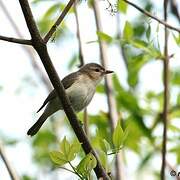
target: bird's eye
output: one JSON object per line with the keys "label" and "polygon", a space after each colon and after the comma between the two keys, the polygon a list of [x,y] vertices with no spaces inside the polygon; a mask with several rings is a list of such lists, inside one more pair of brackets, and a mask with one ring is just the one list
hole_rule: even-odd
{"label": "bird's eye", "polygon": [[100,72],[100,71],[97,67],[95,70],[96,72]]}

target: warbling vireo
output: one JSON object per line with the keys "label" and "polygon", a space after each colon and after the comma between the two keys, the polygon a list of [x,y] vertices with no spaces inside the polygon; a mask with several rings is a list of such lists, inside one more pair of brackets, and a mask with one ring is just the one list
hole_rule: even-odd
{"label": "warbling vireo", "polygon": [[[90,63],[81,67],[79,70],[68,75],[62,80],[62,83],[66,91],[68,97],[75,111],[78,112],[82,110],[91,102],[92,98],[95,93],[96,87],[100,82],[105,75],[113,72],[114,71],[105,70],[101,65],[94,63]],[[62,105],[59,99],[55,90],[53,90],[48,96],[45,100],[43,104],[37,112],[39,112],[47,103],[47,105],[44,111],[40,117],[34,125],[28,130],[27,134],[32,136],[36,134],[39,130],[48,117],[50,116],[57,111],[63,109]]]}

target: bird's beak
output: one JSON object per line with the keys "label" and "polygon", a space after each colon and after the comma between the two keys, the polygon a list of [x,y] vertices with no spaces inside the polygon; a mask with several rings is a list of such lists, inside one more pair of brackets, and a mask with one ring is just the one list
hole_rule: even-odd
{"label": "bird's beak", "polygon": [[106,74],[114,73],[114,71],[106,70],[105,73]]}

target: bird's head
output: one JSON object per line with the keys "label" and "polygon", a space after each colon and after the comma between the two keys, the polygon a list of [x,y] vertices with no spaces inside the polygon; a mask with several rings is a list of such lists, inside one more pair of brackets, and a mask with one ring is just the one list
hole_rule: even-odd
{"label": "bird's head", "polygon": [[98,64],[94,63],[89,63],[81,67],[79,71],[82,73],[84,73],[88,75],[91,80],[95,82],[96,85],[101,81],[103,77],[107,74],[113,73],[113,71],[107,70],[105,68]]}

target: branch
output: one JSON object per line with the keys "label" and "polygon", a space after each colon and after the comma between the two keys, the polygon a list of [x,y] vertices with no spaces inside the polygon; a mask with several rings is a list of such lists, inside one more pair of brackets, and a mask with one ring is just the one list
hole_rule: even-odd
{"label": "branch", "polygon": [[53,85],[57,93],[58,97],[61,102],[66,115],[78,139],[81,144],[82,142],[82,147],[86,154],[90,153],[91,152],[95,157],[97,161],[97,166],[94,168],[96,175],[98,178],[103,177],[104,180],[109,180],[109,178],[102,166],[99,160],[86,135],[81,127],[81,126],[77,117],[70,103],[69,99],[66,94],[65,90],[52,63],[51,59],[48,53],[46,44],[43,39],[42,39],[38,30],[33,16],[29,5],[28,0],[19,0],[20,5],[24,15],[30,34],[31,34],[33,46],[37,52],[40,58]]}
{"label": "branch", "polygon": [[[77,31],[77,35],[79,50],[79,57],[80,63],[79,67],[83,66],[85,64],[84,61],[84,57],[83,53],[82,42],[80,32],[79,20],[77,8],[77,0],[75,0],[74,6],[74,10],[76,23]],[[83,116],[84,129],[87,136],[88,138],[89,134],[88,123],[88,119],[87,108],[85,108]]]}
{"label": "branch", "polygon": [[[164,70],[163,74],[164,86],[164,96],[163,113],[163,134],[162,151],[162,157],[161,174],[161,180],[165,180],[165,176],[166,160],[167,142],[167,126],[168,120],[169,102],[169,64],[168,47],[168,32],[167,27],[165,27],[164,34],[164,40],[165,38],[164,47],[164,57],[165,57],[163,62]],[[168,0],[164,0],[164,20],[166,23],[167,19],[167,10]]]}
{"label": "branch", "polygon": [[165,21],[164,21],[153,15],[147,11],[141,8],[135,4],[127,0],[122,0],[132,6],[147,16],[148,16],[157,21],[161,24],[162,24],[166,27],[175,31],[179,32],[180,34],[180,29],[169,24]]}
{"label": "branch", "polygon": [[20,39],[11,37],[1,36],[0,34],[0,40],[6,41],[14,43],[22,44],[27,45],[32,45],[32,44],[31,40]]}
{"label": "branch", "polygon": [[47,43],[53,34],[56,30],[57,28],[61,23],[65,17],[66,15],[69,11],[75,1],[76,0],[70,0],[59,17],[52,27],[51,28],[44,38],[44,42]]}
{"label": "branch", "polygon": [[[106,91],[107,99],[109,114],[111,130],[113,132],[114,129],[117,121],[118,119],[118,115],[117,111],[116,104],[113,94],[112,80],[109,76],[105,76],[105,87]],[[106,69],[107,66],[108,59],[107,56],[107,46],[98,36],[99,47],[101,63]],[[98,0],[94,0],[93,2],[93,6],[95,18],[97,31],[102,32],[103,32],[103,29],[101,23],[101,19],[98,4]],[[122,174],[120,166],[121,165],[119,156],[117,154],[116,159],[116,173],[115,178],[116,180],[120,180]]]}
{"label": "branch", "polygon": [[16,174],[10,163],[7,158],[5,152],[4,148],[1,142],[0,143],[0,155],[5,165],[12,180],[20,180]]}
{"label": "branch", "polygon": [[80,63],[79,67],[83,66],[84,64],[84,57],[82,47],[82,43],[80,34],[79,19],[77,9],[77,1],[75,1],[74,6],[74,11],[76,23],[77,32],[77,36],[79,49],[79,57]]}

